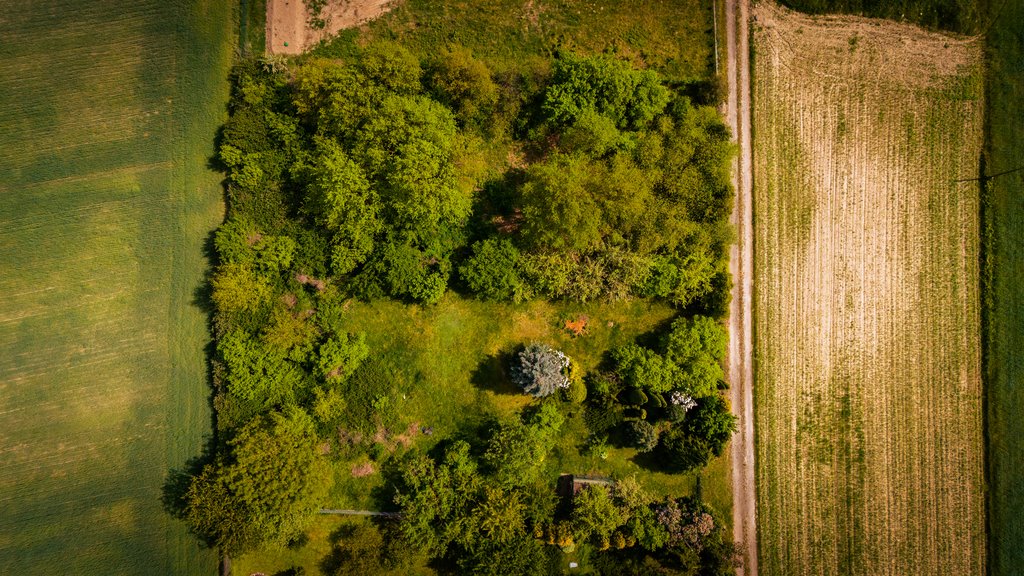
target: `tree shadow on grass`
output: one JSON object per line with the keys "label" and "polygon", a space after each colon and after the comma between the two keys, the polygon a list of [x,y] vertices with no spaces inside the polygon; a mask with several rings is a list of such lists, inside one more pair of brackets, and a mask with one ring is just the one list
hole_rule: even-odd
{"label": "tree shadow on grass", "polygon": [[193,478],[199,475],[205,466],[215,461],[215,442],[212,436],[205,439],[203,451],[200,455],[192,457],[182,466],[169,471],[162,487],[160,500],[166,513],[177,519],[183,519],[186,515],[188,502],[187,497]]}
{"label": "tree shadow on grass", "polygon": [[512,382],[509,375],[511,364],[520,347],[500,351],[495,354],[488,355],[472,372],[470,380],[473,385],[484,390],[489,390],[497,394],[515,395],[522,394],[522,390]]}

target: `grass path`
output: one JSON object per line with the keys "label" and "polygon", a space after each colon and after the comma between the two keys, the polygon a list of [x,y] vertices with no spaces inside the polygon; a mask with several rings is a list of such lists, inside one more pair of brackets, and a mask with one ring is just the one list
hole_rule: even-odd
{"label": "grass path", "polygon": [[165,473],[199,451],[210,424],[203,347],[207,339],[205,315],[191,303],[205,266],[201,244],[221,217],[219,178],[205,168],[216,126],[223,120],[233,27],[231,3],[198,0],[122,2],[110,0],[75,2],[12,0],[0,27],[0,132],[10,135],[0,153],[0,348],[0,574],[194,574],[214,569],[215,560],[163,512],[159,499]]}

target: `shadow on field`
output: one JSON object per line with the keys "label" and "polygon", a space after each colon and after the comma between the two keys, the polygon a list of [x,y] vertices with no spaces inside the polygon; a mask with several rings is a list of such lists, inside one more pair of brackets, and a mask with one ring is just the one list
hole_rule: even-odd
{"label": "shadow on field", "polygon": [[184,519],[186,515],[188,502],[188,492],[193,479],[199,475],[207,464],[212,464],[215,459],[215,439],[211,436],[205,439],[203,451],[200,455],[192,457],[182,466],[169,471],[162,487],[160,500],[166,513],[177,519]]}
{"label": "shadow on field", "polygon": [[495,393],[513,395],[523,393],[510,379],[509,374],[512,360],[521,347],[501,351],[488,356],[472,371],[470,380],[473,385],[484,390],[489,390]]}

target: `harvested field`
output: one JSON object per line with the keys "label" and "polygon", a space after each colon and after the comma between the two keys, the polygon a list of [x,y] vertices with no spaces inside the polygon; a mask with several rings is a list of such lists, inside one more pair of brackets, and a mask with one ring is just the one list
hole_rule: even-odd
{"label": "harvested field", "polygon": [[200,452],[211,423],[204,351],[207,317],[193,302],[204,273],[203,241],[221,217],[219,176],[206,169],[216,128],[223,120],[232,43],[232,3],[189,0],[91,1],[14,0],[6,3],[0,28],[0,132],[7,137],[0,151],[0,513],[0,574],[201,574],[214,572],[217,559],[163,511],[160,499],[166,474]]}
{"label": "harvested field", "polygon": [[983,574],[986,562],[979,292],[979,193],[977,182],[955,183],[978,174],[983,114],[980,43],[922,31],[912,26],[852,17],[806,17],[763,3],[753,10],[754,71],[755,371],[761,572],[765,574]]}

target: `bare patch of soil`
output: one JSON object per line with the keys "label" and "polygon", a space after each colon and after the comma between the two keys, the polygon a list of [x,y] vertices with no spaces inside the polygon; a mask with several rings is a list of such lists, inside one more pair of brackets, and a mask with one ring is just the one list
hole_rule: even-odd
{"label": "bare patch of soil", "polygon": [[268,0],[266,25],[267,51],[272,54],[297,55],[313,47],[342,30],[357,26],[375,18],[388,11],[398,0],[329,0],[318,16],[325,24],[320,30],[310,25],[313,18],[303,0]]}

